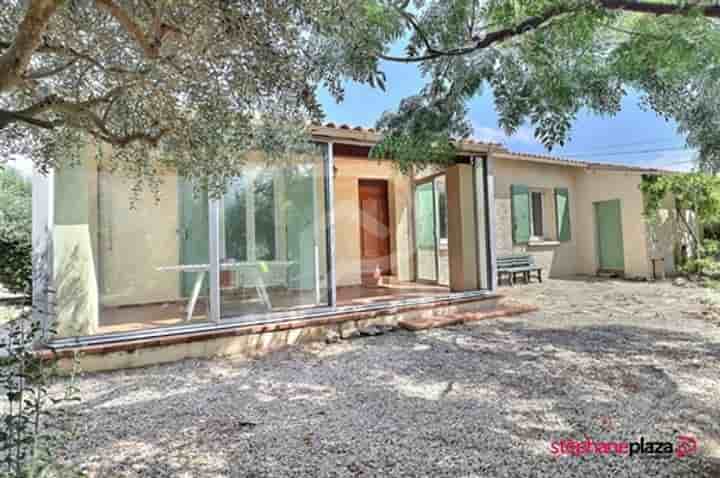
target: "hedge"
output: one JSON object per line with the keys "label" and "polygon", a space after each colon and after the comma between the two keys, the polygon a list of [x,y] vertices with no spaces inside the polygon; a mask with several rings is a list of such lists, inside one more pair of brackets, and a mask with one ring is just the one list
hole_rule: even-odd
{"label": "hedge", "polygon": [[0,166],[0,284],[12,292],[19,293],[30,293],[32,268],[32,249],[31,184],[28,180],[12,169]]}

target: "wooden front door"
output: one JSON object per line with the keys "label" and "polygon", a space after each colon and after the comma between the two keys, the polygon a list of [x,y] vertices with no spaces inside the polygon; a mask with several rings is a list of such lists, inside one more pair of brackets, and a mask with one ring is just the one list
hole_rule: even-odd
{"label": "wooden front door", "polygon": [[374,274],[379,270],[383,275],[390,274],[390,257],[391,251],[388,198],[388,183],[384,180],[359,180],[359,205],[362,273],[363,281],[371,281]]}

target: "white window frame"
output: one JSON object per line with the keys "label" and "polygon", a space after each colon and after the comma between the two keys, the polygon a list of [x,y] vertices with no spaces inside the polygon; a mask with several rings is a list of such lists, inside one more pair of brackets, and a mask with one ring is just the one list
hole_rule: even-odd
{"label": "white window frame", "polygon": [[[442,237],[440,233],[442,229],[441,224],[441,216],[440,211],[441,207],[440,200],[440,194],[438,184],[441,180],[444,184],[445,205],[447,209],[447,190],[446,175],[444,174],[440,174],[433,179],[433,184],[435,197],[436,219],[437,242],[438,248],[447,249],[448,245],[447,228],[446,231],[446,237]],[[447,222],[447,210],[445,212],[445,218]]]}

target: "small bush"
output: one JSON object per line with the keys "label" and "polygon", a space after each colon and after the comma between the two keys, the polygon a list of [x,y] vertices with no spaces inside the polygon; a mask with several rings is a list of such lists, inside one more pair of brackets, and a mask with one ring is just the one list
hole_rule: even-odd
{"label": "small bush", "polygon": [[12,169],[0,167],[0,283],[12,292],[25,293],[30,292],[32,272],[32,245],[31,188],[30,182]]}
{"label": "small bush", "polygon": [[76,367],[69,379],[64,379],[61,385],[57,383],[57,358],[38,355],[38,344],[52,337],[54,330],[50,326],[46,332],[41,323],[33,319],[31,307],[24,307],[17,316],[3,327],[5,336],[0,342],[0,428],[0,478],[41,478],[82,476],[73,469],[63,464],[60,458],[61,447],[69,441],[76,438],[76,416],[73,408],[66,406],[79,401],[79,392],[75,384]]}
{"label": "small bush", "polygon": [[702,247],[700,251],[699,257],[687,260],[682,267],[683,271],[690,274],[713,275],[720,273],[720,263],[717,258],[720,254],[720,242],[715,240],[707,240],[707,239],[702,242]]}
{"label": "small bush", "polygon": [[17,318],[19,314],[18,308],[10,306],[6,306],[0,305],[0,326]]}
{"label": "small bush", "polygon": [[720,255],[720,241],[711,239],[705,239],[702,244],[702,255],[705,257],[718,258]]}
{"label": "small bush", "polygon": [[706,258],[692,259],[687,261],[683,268],[685,272],[692,274],[703,274],[716,272],[718,266],[717,262],[713,259],[708,257],[704,257]]}

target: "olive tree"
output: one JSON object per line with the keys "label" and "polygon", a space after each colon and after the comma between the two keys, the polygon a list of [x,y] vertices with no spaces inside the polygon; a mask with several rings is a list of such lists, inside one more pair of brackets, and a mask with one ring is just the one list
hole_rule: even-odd
{"label": "olive tree", "polygon": [[[453,158],[452,139],[468,137],[473,131],[467,119],[467,101],[487,91],[492,93],[501,126],[510,134],[526,122],[534,125],[536,137],[549,148],[568,141],[578,112],[585,110],[604,115],[616,115],[626,94],[637,91],[642,106],[676,122],[690,147],[698,149],[702,167],[710,172],[720,170],[720,49],[720,3],[705,0],[4,0],[0,18],[0,153],[29,155],[41,169],[57,165],[63,158],[74,158],[85,137],[114,146],[106,167],[119,169],[152,186],[158,169],[170,165],[183,175],[217,186],[242,170],[244,153],[252,149],[265,151],[271,160],[278,152],[306,148],[306,124],[323,116],[315,94],[323,86],[341,101],[345,79],[384,87],[383,67],[388,61],[415,64],[427,78],[424,87],[378,121],[385,140],[374,153],[395,159],[402,169]],[[404,53],[394,53],[400,43]]]}
{"label": "olive tree", "polygon": [[210,186],[242,171],[244,153],[252,149],[266,152],[269,157],[307,147],[306,125],[323,115],[315,93],[321,84],[341,98],[343,77],[367,82],[373,75],[369,60],[352,62],[333,48],[333,37],[341,33],[333,26],[336,18],[352,10],[339,0],[3,0],[0,12],[0,152],[6,157],[17,155],[29,156],[42,171],[78,157],[77,150],[90,140],[113,147],[104,167],[135,177],[141,185],[156,185],[158,168],[171,166],[186,177],[209,180]]}

